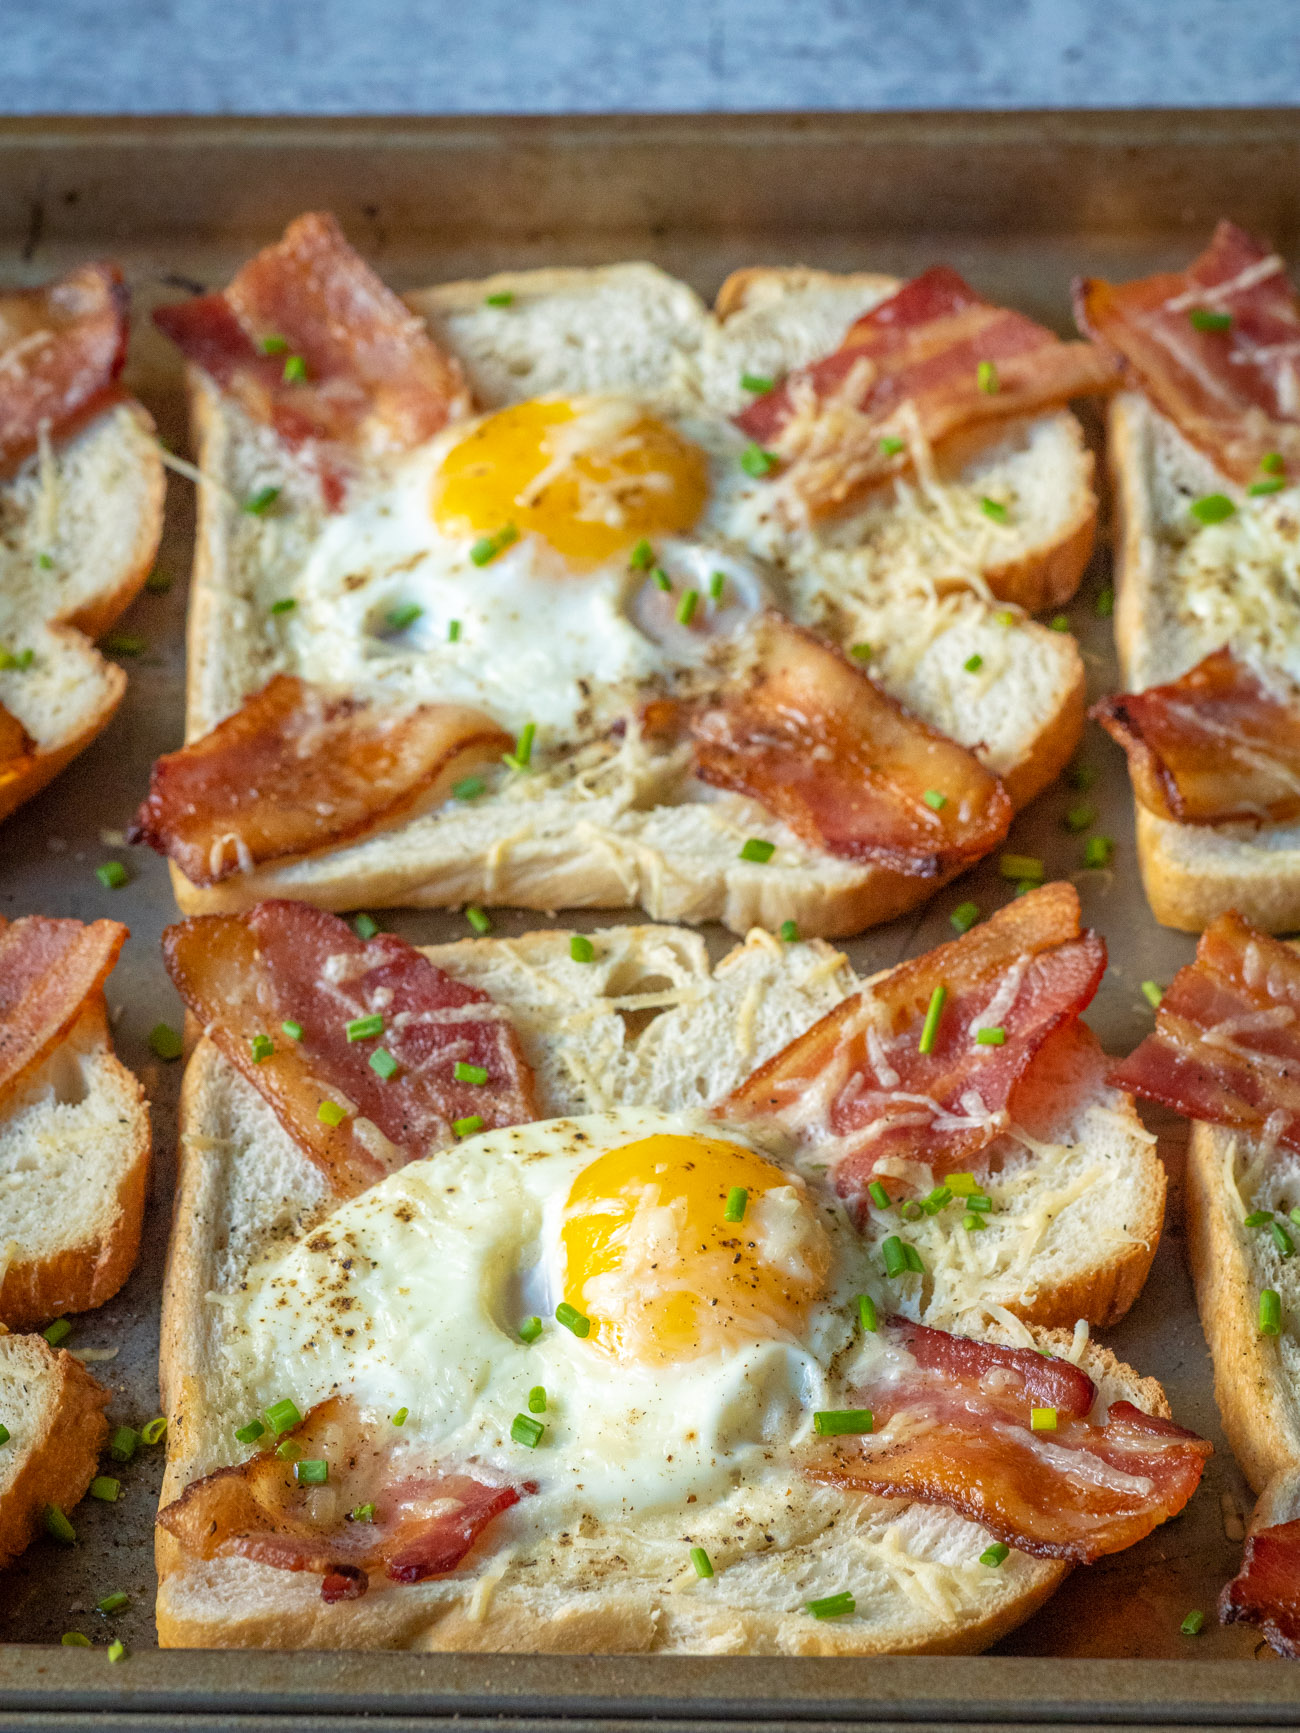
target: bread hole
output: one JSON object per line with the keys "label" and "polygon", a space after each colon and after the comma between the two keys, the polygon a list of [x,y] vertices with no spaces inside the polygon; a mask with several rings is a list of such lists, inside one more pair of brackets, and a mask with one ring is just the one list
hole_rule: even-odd
{"label": "bread hole", "polygon": [[43,1069],[43,1081],[52,1092],[55,1102],[61,1106],[76,1106],[86,1099],[90,1092],[90,1084],[80,1055],[65,1045],[56,1050]]}
{"label": "bread hole", "polygon": [[[663,974],[642,974],[635,963],[628,961],[614,967],[605,985],[606,998],[615,999],[672,991],[677,984]],[[619,1010],[618,1014],[624,1025],[625,1039],[631,1042],[638,1040],[648,1026],[667,1007],[654,1006]]]}

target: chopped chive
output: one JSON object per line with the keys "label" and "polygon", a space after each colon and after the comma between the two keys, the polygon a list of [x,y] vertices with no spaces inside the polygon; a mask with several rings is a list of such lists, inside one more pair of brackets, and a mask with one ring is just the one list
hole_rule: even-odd
{"label": "chopped chive", "polygon": [[376,935],[379,930],[378,924],[373,917],[366,913],[360,913],[354,917],[352,924],[357,935],[364,940],[368,940]]}
{"label": "chopped chive", "polygon": [[740,1223],[744,1218],[748,1201],[748,1189],[737,1186],[729,1189],[724,1210],[724,1220],[729,1223]]}
{"label": "chopped chive", "polygon": [[153,1418],[140,1429],[140,1436],[143,1443],[147,1446],[154,1446],[163,1441],[167,1434],[168,1428],[168,1421],[166,1416],[159,1415]]}
{"label": "chopped chive", "polygon": [[868,1333],[874,1333],[878,1331],[878,1317],[876,1305],[872,1297],[866,1294],[860,1294],[856,1297],[860,1329]]}
{"label": "chopped chive", "polygon": [[904,1260],[908,1271],[919,1274],[925,1274],[925,1267],[917,1249],[910,1241],[903,1241],[903,1248]]}
{"label": "chopped chive", "polygon": [[819,1411],[814,1413],[814,1428],[819,1436],[843,1436],[869,1434],[874,1430],[873,1414],[870,1410],[859,1409],[855,1410]]}
{"label": "chopped chive", "polygon": [[454,1135],[459,1139],[473,1135],[483,1128],[485,1121],[481,1115],[471,1115],[455,1120],[452,1125]]}
{"label": "chopped chive", "polygon": [[1275,1221],[1270,1224],[1270,1232],[1279,1255],[1284,1259],[1289,1258],[1294,1255],[1295,1249],[1294,1241],[1286,1229],[1279,1222]]}
{"label": "chopped chive", "polygon": [[751,442],[740,456],[740,464],[745,473],[756,479],[767,477],[779,464],[780,460],[777,454],[763,448],[755,442]]}
{"label": "chopped chive", "polygon": [[265,1418],[270,1429],[274,1435],[278,1435],[300,1424],[302,1417],[295,1403],[291,1399],[285,1398],[279,1400],[264,1410]]}
{"label": "chopped chive", "polygon": [[1001,1566],[1009,1555],[1010,1548],[1003,1542],[993,1542],[979,1557],[979,1562],[990,1568],[997,1568]]}
{"label": "chopped chive", "polygon": [[677,622],[684,626],[689,626],[696,610],[699,600],[699,591],[693,588],[685,591],[677,607],[676,616]]}
{"label": "chopped chive", "polygon": [[986,517],[997,523],[1006,523],[1008,519],[1008,510],[1005,505],[989,497],[981,497],[980,508]]}
{"label": "chopped chive", "polygon": [[0,1446],[8,1443],[12,1435],[9,1429],[2,1423],[0,1423]]}
{"label": "chopped chive", "polygon": [[465,912],[467,922],[476,933],[483,935],[491,931],[492,925],[490,918],[478,905],[467,905]]}
{"label": "chopped chive", "polygon": [[594,944],[587,936],[575,933],[570,936],[569,951],[571,960],[584,964],[591,964],[595,959],[596,954]]}
{"label": "chopped chive", "polygon": [[348,1515],[348,1520],[357,1522],[374,1523],[376,1515],[376,1506],[372,1501],[356,1506]]}
{"label": "chopped chive", "polygon": [[1096,808],[1088,803],[1081,803],[1068,808],[1064,816],[1065,829],[1073,833],[1079,833],[1087,829],[1096,821]]}
{"label": "chopped chive", "polygon": [[994,362],[987,360],[978,362],[977,371],[977,384],[980,392],[991,395],[998,392],[1000,385],[997,369]]}
{"label": "chopped chive", "polygon": [[399,1068],[398,1063],[394,1057],[387,1049],[380,1047],[372,1051],[368,1061],[370,1068],[384,1081],[389,1081],[396,1073]]}
{"label": "chopped chive", "polygon": [[1233,501],[1227,496],[1221,493],[1211,493],[1192,502],[1189,508],[1192,515],[1203,525],[1212,525],[1224,521],[1235,513],[1236,507]]}
{"label": "chopped chive", "polygon": [[1005,1028],[998,1026],[981,1027],[977,1032],[976,1039],[977,1044],[982,1045],[999,1046],[1005,1044],[1006,1038]]}
{"label": "chopped chive", "polygon": [[652,576],[657,587],[661,592],[670,592],[672,588],[672,583],[667,573],[661,567],[655,566]]}
{"label": "chopped chive", "polygon": [[72,1333],[73,1326],[65,1317],[56,1320],[42,1332],[44,1339],[52,1346],[57,1346],[67,1339]]}
{"label": "chopped chive", "polygon": [[419,603],[409,602],[391,609],[386,616],[386,625],[391,631],[398,632],[403,631],[421,617],[425,610]]}
{"label": "chopped chive", "polygon": [[538,1385],[530,1389],[527,1400],[529,1412],[533,1414],[545,1413],[547,1409],[547,1398],[544,1386]]}
{"label": "chopped chive", "polygon": [[1082,792],[1088,792],[1096,783],[1099,774],[1095,766],[1084,763],[1073,763],[1067,771],[1067,779],[1071,786]]}
{"label": "chopped chive", "polygon": [[299,1441],[289,1438],[280,1443],[276,1446],[275,1453],[277,1459],[290,1461],[303,1458],[304,1447]]}
{"label": "chopped chive", "polygon": [[1261,497],[1268,496],[1278,493],[1284,489],[1286,485],[1284,478],[1274,478],[1252,484],[1248,487],[1247,492],[1250,497]]}
{"label": "chopped chive", "polygon": [[279,499],[283,489],[277,485],[265,485],[244,501],[242,509],[245,514],[259,517],[267,514]]}
{"label": "chopped chive", "polygon": [[310,1485],[323,1485],[328,1483],[328,1461],[321,1459],[300,1459],[294,1465],[294,1478],[299,1484]]}
{"label": "chopped chive", "polygon": [[920,1203],[920,1209],[924,1214],[933,1216],[941,1211],[951,1200],[953,1195],[950,1188],[945,1185],[938,1185]]}
{"label": "chopped chive", "polygon": [[870,661],[874,653],[874,648],[871,643],[863,641],[849,645],[849,655],[856,661],[864,663]]}
{"label": "chopped chive", "polygon": [[513,769],[522,771],[530,767],[532,751],[536,732],[536,724],[530,721],[522,729],[517,739],[514,754],[504,755],[505,762]]}
{"label": "chopped chive", "polygon": [[644,572],[649,570],[654,563],[654,554],[652,545],[647,539],[641,538],[632,549],[629,558],[629,563],[632,569]]}
{"label": "chopped chive", "polygon": [[477,567],[483,567],[490,563],[503,551],[518,539],[518,528],[512,523],[508,523],[492,535],[484,536],[475,541],[470,550],[470,561]]}
{"label": "chopped chive", "polygon": [[1105,835],[1098,835],[1089,838],[1084,846],[1083,865],[1085,869],[1103,869],[1110,866],[1114,851],[1113,839]]}
{"label": "chopped chive", "polygon": [[44,1525],[47,1533],[58,1542],[65,1545],[75,1544],[76,1531],[60,1507],[54,1504],[48,1504],[44,1510]]}
{"label": "chopped chive", "polygon": [[1180,1633],[1186,1636],[1195,1636],[1200,1634],[1204,1625],[1204,1612],[1198,1609],[1189,1612],[1182,1621],[1180,1627]]}
{"label": "chopped chive", "polygon": [[727,580],[727,574],[720,570],[716,570],[710,575],[709,586],[710,599],[716,603],[722,599]]}
{"label": "chopped chive", "polygon": [[114,1591],[96,1603],[97,1610],[106,1615],[114,1614],[125,1609],[130,1603],[130,1596],[125,1591]]}
{"label": "chopped chive", "polygon": [[451,619],[448,624],[447,642],[459,642],[461,635],[461,622],[457,619]]}
{"label": "chopped chive", "polygon": [[290,597],[280,599],[273,603],[269,611],[274,616],[284,615],[295,610],[297,606],[296,599]]}
{"label": "chopped chive", "polygon": [[1188,315],[1190,322],[1195,329],[1202,332],[1226,332],[1231,328],[1233,321],[1232,313],[1204,308],[1195,308],[1190,310]]}
{"label": "chopped chive", "polygon": [[1273,1220],[1273,1212],[1268,1210],[1259,1210],[1250,1213],[1243,1219],[1243,1225],[1248,1228],[1252,1228],[1266,1225]]}
{"label": "chopped chive", "polygon": [[478,1086],[485,1085],[488,1081],[488,1072],[486,1068],[462,1061],[455,1061],[453,1074],[455,1081],[467,1083]]}
{"label": "chopped chive", "polygon": [[536,1448],[541,1441],[545,1431],[544,1424],[528,1415],[518,1413],[511,1423],[510,1435],[513,1441],[529,1448]]}
{"label": "chopped chive", "polygon": [[168,1024],[159,1022],[151,1031],[148,1039],[151,1050],[162,1060],[175,1060],[181,1056],[183,1049],[183,1037]]}
{"label": "chopped chive", "polygon": [[985,1195],[978,1193],[973,1193],[966,1198],[966,1207],[969,1211],[987,1213],[992,1211],[992,1199]]}
{"label": "chopped chive", "polygon": [[1292,1208],[1288,1213],[1289,1219],[1298,1226],[1300,1226],[1300,1207]]}
{"label": "chopped chive", "polygon": [[518,1328],[518,1334],[521,1340],[530,1345],[540,1337],[543,1331],[543,1325],[540,1317],[533,1315],[523,1320]]}
{"label": "chopped chive", "polygon": [[968,1208],[963,1217],[962,1226],[967,1232],[984,1230],[986,1225],[981,1215],[974,1213]]}
{"label": "chopped chive", "polygon": [[771,376],[743,372],[741,378],[741,386],[745,391],[761,395],[771,391],[774,387],[775,381]]}
{"label": "chopped chive", "polygon": [[1113,587],[1106,586],[1097,595],[1094,606],[1094,612],[1098,618],[1109,618],[1114,615],[1115,593]]}
{"label": "chopped chive", "polygon": [[283,1033],[291,1039],[297,1041],[301,1041],[303,1037],[303,1029],[301,1024],[295,1020],[284,1020],[281,1025]]}
{"label": "chopped chive", "polygon": [[307,377],[307,369],[305,359],[299,354],[288,354],[284,362],[283,369],[283,380],[287,383],[297,383],[304,382]]}
{"label": "chopped chive", "polygon": [[384,1029],[384,1019],[382,1014],[375,1013],[348,1021],[345,1026],[346,1039],[350,1043],[382,1034]]}
{"label": "chopped chive", "polygon": [[1153,1009],[1158,1009],[1162,1001],[1163,995],[1163,990],[1158,983],[1153,980],[1146,980],[1141,983],[1141,990],[1144,996]]}
{"label": "chopped chive", "polygon": [[567,1301],[563,1301],[555,1308],[555,1320],[581,1339],[585,1339],[590,1334],[591,1326],[590,1320]]}
{"label": "chopped chive", "polygon": [[34,652],[31,648],[27,648],[18,653],[14,653],[6,649],[0,648],[0,670],[13,671],[11,670],[24,671],[32,666],[34,659]]}
{"label": "chopped chive", "polygon": [[1007,628],[1015,626],[1017,622],[1017,616],[1012,610],[1004,609],[997,612],[994,617],[997,624]]}
{"label": "chopped chive", "polygon": [[963,666],[965,671],[969,673],[977,673],[982,669],[984,660],[982,654],[974,653],[965,660]]}
{"label": "chopped chive", "polygon": [[117,1479],[106,1476],[97,1476],[92,1481],[88,1489],[89,1495],[99,1501],[113,1503],[117,1501],[121,1491],[121,1484]]}
{"label": "chopped chive", "polygon": [[878,448],[882,456],[891,457],[898,455],[906,448],[904,439],[896,435],[885,435],[880,438]]}
{"label": "chopped chive", "polygon": [[62,1646],[92,1647],[91,1640],[82,1633],[75,1631],[70,1631],[62,1634],[60,1641]]}
{"label": "chopped chive", "polygon": [[262,1421],[254,1419],[244,1425],[236,1429],[234,1435],[237,1441],[241,1443],[253,1443],[265,1433],[266,1428]]}
{"label": "chopped chive", "polygon": [[786,943],[794,943],[799,941],[799,930],[797,922],[792,919],[787,919],[781,925],[779,932],[780,939]]}
{"label": "chopped chive", "polygon": [[980,912],[977,904],[972,901],[966,901],[956,907],[950,914],[950,923],[958,933],[965,934],[980,920]]}
{"label": "chopped chive", "polygon": [[918,1045],[918,1051],[923,1054],[929,1054],[933,1051],[939,1025],[947,998],[947,987],[940,983],[932,991]]}
{"label": "chopped chive", "polygon": [[751,863],[761,864],[768,863],[775,851],[775,843],[764,839],[748,838],[740,850],[738,858]]}
{"label": "chopped chive", "polygon": [[901,1238],[896,1235],[890,1235],[882,1243],[881,1248],[886,1276],[891,1279],[897,1279],[907,1271],[907,1262]]}
{"label": "chopped chive", "polygon": [[459,780],[453,785],[451,790],[453,798],[459,801],[471,801],[482,795],[486,790],[486,783],[482,777],[476,775]]}
{"label": "chopped chive", "polygon": [[972,1172],[959,1172],[947,1175],[945,1182],[955,1196],[968,1197],[979,1191],[979,1184]]}
{"label": "chopped chive", "polygon": [[[49,570],[53,568],[54,562],[53,557],[47,552],[42,551],[38,554],[37,559],[38,566],[43,570]],[[153,573],[146,580],[146,589],[152,588],[152,581]],[[166,587],[170,587],[170,579],[169,581]]]}
{"label": "chopped chive", "polygon": [[829,1596],[811,1600],[806,1603],[806,1609],[814,1618],[823,1619],[845,1616],[853,1613],[857,1606],[853,1595],[846,1591]]}
{"label": "chopped chive", "polygon": [[1059,633],[1069,633],[1071,623],[1068,616],[1064,614],[1056,614],[1049,623],[1049,629]]}
{"label": "chopped chive", "polygon": [[397,1427],[403,1426],[409,1416],[409,1408],[404,1406],[396,1411],[390,1418],[391,1424]]}
{"label": "chopped chive", "polygon": [[96,867],[96,876],[105,889],[122,889],[129,881],[129,875],[125,866],[120,861],[110,860]]}
{"label": "chopped chive", "polygon": [[714,1574],[713,1566],[706,1550],[700,1546],[693,1546],[690,1550],[690,1559],[698,1578],[704,1579],[711,1578]]}
{"label": "chopped chive", "polygon": [[282,336],[271,334],[262,337],[259,341],[259,347],[262,354],[267,356],[285,353],[290,349],[287,340]]}
{"label": "chopped chive", "polygon": [[512,305],[515,298],[514,293],[509,291],[500,291],[486,295],[484,299],[486,305],[500,308]]}
{"label": "chopped chive", "polygon": [[910,1223],[920,1220],[924,1212],[920,1203],[912,1198],[903,1202],[900,1207],[900,1215],[903,1220]]}
{"label": "chopped chive", "polygon": [[274,1043],[271,1037],[265,1034],[258,1034],[250,1041],[250,1054],[254,1063],[259,1064],[263,1062],[273,1054],[275,1050]]}
{"label": "chopped chive", "polygon": [[125,1463],[130,1462],[134,1457],[140,1441],[139,1433],[133,1428],[122,1426],[114,1431],[109,1442],[109,1455],[115,1461]]}
{"label": "chopped chive", "polygon": [[867,1188],[869,1197],[876,1207],[882,1210],[888,1210],[891,1206],[891,1201],[882,1183],[877,1180],[870,1183]]}
{"label": "chopped chive", "polygon": [[1029,880],[1040,884],[1045,878],[1045,867],[1042,859],[1016,854],[1003,854],[999,861],[999,875],[1005,879],[1015,881]]}
{"label": "chopped chive", "polygon": [[347,1117],[347,1110],[341,1105],[328,1099],[320,1103],[317,1114],[318,1121],[331,1127],[337,1127],[342,1124]]}
{"label": "chopped chive", "polygon": [[1049,1406],[1033,1406],[1031,1410],[1031,1429],[1035,1431],[1053,1431],[1057,1429],[1058,1421],[1057,1408]]}
{"label": "chopped chive", "polygon": [[948,804],[948,797],[939,791],[931,789],[924,792],[923,797],[924,802],[932,811],[939,812]]}
{"label": "chopped chive", "polygon": [[107,1658],[110,1663],[115,1664],[121,1662],[127,1654],[126,1646],[120,1639],[116,1639],[107,1647]]}
{"label": "chopped chive", "polygon": [[1285,472],[1285,460],[1280,452],[1272,451],[1262,455],[1259,461],[1259,468],[1269,474],[1281,474]]}

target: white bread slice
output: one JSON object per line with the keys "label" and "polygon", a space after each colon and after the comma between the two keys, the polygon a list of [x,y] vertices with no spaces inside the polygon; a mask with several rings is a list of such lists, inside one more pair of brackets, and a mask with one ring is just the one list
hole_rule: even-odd
{"label": "white bread slice", "polygon": [[0,1334],[0,1421],[8,1428],[9,1438],[0,1448],[0,1568],[12,1561],[43,1528],[45,1507],[55,1505],[65,1512],[81,1499],[96,1473],[98,1456],[109,1430],[104,1411],[111,1396],[69,1352],[53,1349],[41,1336]]}
{"label": "white bread slice", "polygon": [[101,1306],[120,1288],[134,1264],[140,1240],[150,1158],[150,1130],[147,1104],[137,1079],[114,1057],[103,998],[100,994],[87,1005],[60,1048],[4,1104],[0,1122],[0,1323],[16,1329],[43,1325],[62,1314]]}
{"label": "white bread slice", "polygon": [[150,418],[139,404],[128,400],[105,410],[73,434],[32,457],[0,485],[0,646],[13,654],[32,649],[35,660],[25,669],[0,670],[0,703],[20,722],[37,749],[23,773],[0,785],[0,820],[45,785],[108,724],[126,689],[126,676],[93,645],[131,603],[150,572],[161,534],[165,478]]}
{"label": "white bread slice", "polygon": [[[781,1549],[754,1559],[709,1602],[679,1574],[679,1544],[668,1569],[652,1537],[620,1533],[620,1555],[639,1559],[633,1570],[605,1568],[592,1548],[554,1554],[525,1592],[486,1569],[468,1584],[425,1584],[401,1600],[383,1593],[325,1610],[316,1585],[242,1561],[195,1562],[160,1530],[158,1628],[163,1646],[347,1646],[783,1653],[976,1652],[1031,1613],[1064,1576],[1064,1566],[1013,1554],[1013,1576],[972,1568],[988,1539],[978,1527],[936,1509],[877,1501],[845,1503],[829,1491],[812,1532],[796,1533],[781,1512],[764,1513],[784,1534]],[[467,941],[428,950],[437,965],[488,990],[510,1013],[537,1078],[542,1113],[554,1117],[634,1104],[670,1111],[708,1105],[858,985],[843,956],[819,941],[785,946],[757,931],[712,970],[699,935],[660,926],[598,932],[594,964],[573,963],[566,932]],[[991,1264],[987,1294],[974,1297],[939,1240],[916,1239],[936,1278],[903,1299],[903,1309],[942,1326],[1048,1342],[1076,1356],[1113,1397],[1122,1389],[1151,1412],[1167,1413],[1160,1392],[1087,1343],[1087,1332],[1032,1336],[1024,1322],[1116,1317],[1140,1285],[1161,1228],[1164,1172],[1128,1100],[1098,1085],[1084,1037],[1059,1049],[1042,1094],[1061,1103],[1046,1133],[1083,1147],[1040,1151],[1044,1179],[1035,1186],[1012,1150],[989,1190],[1000,1210],[978,1253]],[[331,1208],[324,1184],[257,1095],[204,1039],[188,1063],[182,1094],[179,1184],[164,1299],[160,1386],[171,1421],[163,1501],[174,1499],[192,1479],[230,1461],[232,1429],[248,1418],[223,1345],[223,1299],[271,1242],[308,1232]],[[849,1627],[818,1625],[787,1610],[847,1571],[869,1615]],[[823,1528],[839,1524],[829,1547]]]}
{"label": "white bread slice", "polygon": [[[1300,537],[1293,492],[1251,501],[1139,393],[1121,393],[1110,406],[1109,460],[1114,476],[1119,529],[1116,546],[1116,637],[1124,690],[1138,690],[1175,679],[1224,643],[1265,649],[1266,657],[1300,673],[1300,597],[1282,572],[1277,550],[1291,543],[1291,566]],[[1198,933],[1229,907],[1268,932],[1288,932],[1300,927],[1300,825],[1185,825],[1158,817],[1137,805],[1137,844],[1143,882],[1153,914],[1162,925]],[[1226,523],[1199,530],[1187,509],[1194,498],[1221,491],[1238,500],[1238,513]],[[1280,522],[1290,530],[1261,542],[1260,528]],[[1266,575],[1267,590],[1248,580],[1247,565]],[[1253,544],[1243,559],[1243,538]]]}
{"label": "white bread slice", "polygon": [[[640,906],[661,920],[720,920],[737,932],[794,918],[806,934],[849,934],[924,902],[939,885],[810,850],[756,803],[732,794],[700,799],[682,752],[627,736],[624,742],[583,747],[540,775],[513,779],[470,806],[452,802],[379,836],[199,889],[173,871],[177,900],[186,914],[242,907],[265,895],[290,895],[330,908],[495,902],[539,909]],[[794,616],[844,642],[871,642],[881,683],[924,718],[977,752],[1022,806],[1060,773],[1082,730],[1084,671],[1073,639],[1027,622],[1000,623],[990,587],[999,570],[1059,574],[1091,542],[1091,460],[1074,417],[1061,411],[1008,427],[950,459],[962,473],[874,499],[849,523],[787,536],[767,552],[781,566]],[[853,315],[889,291],[891,279],[758,272],[719,323],[689,289],[646,264],[595,270],[524,273],[441,287],[410,298],[441,340],[462,357],[480,402],[488,408],[547,392],[637,391],[669,410],[729,414],[745,368],[785,369],[826,350]],[[192,421],[202,469],[212,480],[201,492],[189,629],[188,738],[203,735],[288,662],[284,631],[268,608],[291,588],[321,527],[315,487],[277,443],[200,377],[192,378]],[[262,519],[240,512],[238,503],[266,484],[282,487],[283,513]],[[778,855],[762,867],[738,859],[740,845],[751,835],[774,841]],[[994,525],[979,507],[986,492],[1014,505],[1010,524]],[[510,293],[509,308],[487,307],[484,296]],[[974,675],[963,666],[977,652],[984,662]]]}

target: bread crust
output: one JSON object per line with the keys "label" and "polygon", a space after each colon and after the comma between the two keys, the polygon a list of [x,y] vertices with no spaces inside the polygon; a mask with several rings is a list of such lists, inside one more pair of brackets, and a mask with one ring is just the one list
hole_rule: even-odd
{"label": "bread crust", "polygon": [[0,1336],[0,1373],[42,1386],[43,1412],[35,1436],[27,1442],[21,1463],[11,1472],[0,1496],[0,1568],[12,1561],[42,1529],[47,1505],[70,1509],[83,1497],[97,1470],[99,1453],[109,1433],[105,1410],[111,1396],[68,1351],[52,1349],[40,1336]]}

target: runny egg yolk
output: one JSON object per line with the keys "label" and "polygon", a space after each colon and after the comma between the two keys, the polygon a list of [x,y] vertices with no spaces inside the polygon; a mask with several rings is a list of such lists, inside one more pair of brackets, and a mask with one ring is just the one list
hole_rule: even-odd
{"label": "runny egg yolk", "polygon": [[433,481],[432,514],[440,529],[451,535],[494,536],[509,525],[538,534],[569,561],[593,564],[613,556],[639,540],[689,532],[701,514],[708,494],[708,465],[704,452],[635,402],[616,397],[569,400],[533,399],[487,416],[447,454]]}
{"label": "runny egg yolk", "polygon": [[[592,1322],[591,1340],[621,1360],[649,1364],[687,1360],[708,1352],[765,1339],[792,1340],[798,1336],[812,1304],[824,1294],[831,1261],[830,1241],[803,1186],[775,1164],[732,1142],[688,1135],[657,1134],[603,1154],[580,1173],[571,1188],[562,1229],[564,1298]],[[728,1199],[738,1187],[748,1193],[741,1221],[725,1220]]]}

